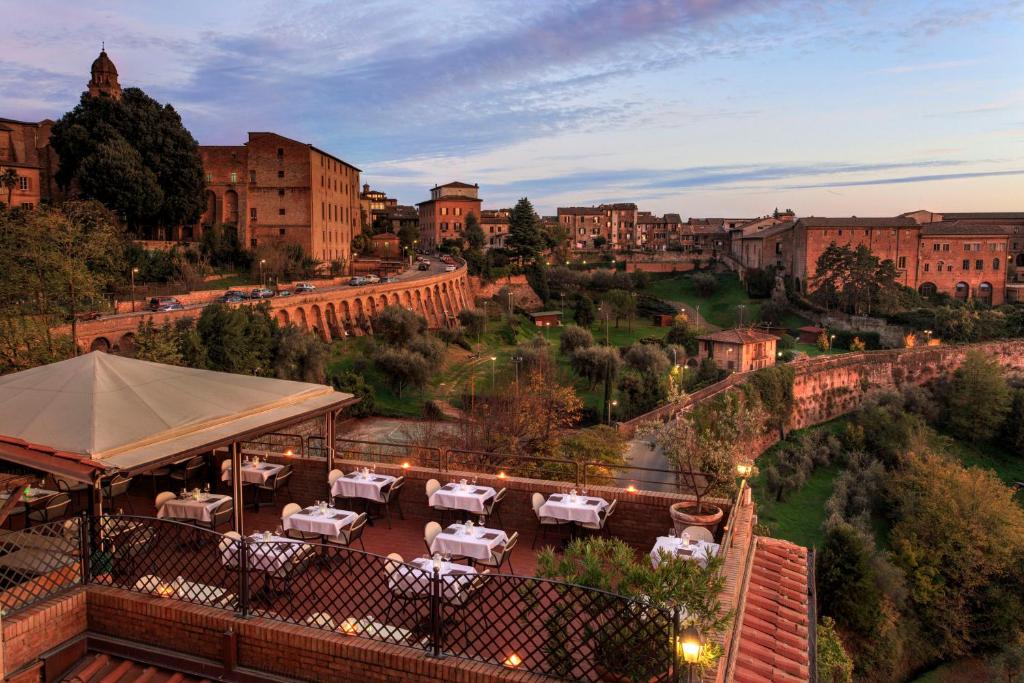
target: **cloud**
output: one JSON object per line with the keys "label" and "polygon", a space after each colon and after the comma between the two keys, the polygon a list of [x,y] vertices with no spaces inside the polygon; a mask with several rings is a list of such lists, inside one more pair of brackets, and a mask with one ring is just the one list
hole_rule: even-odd
{"label": "cloud", "polygon": [[894,74],[905,74],[925,71],[948,70],[981,64],[981,60],[973,59],[969,60],[957,60],[915,64],[901,65],[883,68],[878,70],[879,73]]}
{"label": "cloud", "polygon": [[813,189],[837,187],[846,187],[901,184],[963,179],[1024,175],[1024,168],[998,171],[977,171],[958,173],[906,176],[853,181],[838,181],[823,183],[785,186],[779,189],[787,190],[804,189]]}

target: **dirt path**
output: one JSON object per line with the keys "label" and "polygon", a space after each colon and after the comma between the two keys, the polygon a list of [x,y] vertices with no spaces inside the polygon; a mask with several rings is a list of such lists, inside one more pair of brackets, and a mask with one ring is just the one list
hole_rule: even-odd
{"label": "dirt path", "polygon": [[686,314],[691,324],[697,327],[698,331],[702,333],[720,331],[720,327],[710,324],[703,316],[699,314],[695,308],[684,302],[679,301],[669,300],[667,302]]}

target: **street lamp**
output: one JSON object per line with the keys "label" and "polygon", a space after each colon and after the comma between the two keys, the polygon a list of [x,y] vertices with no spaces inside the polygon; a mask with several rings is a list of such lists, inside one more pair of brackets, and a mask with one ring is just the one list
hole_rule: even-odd
{"label": "street lamp", "polygon": [[523,362],[524,358],[520,355],[516,355],[511,358],[514,365],[515,371],[515,382],[518,393],[518,385],[519,381],[518,379],[519,365]]}
{"label": "street lamp", "polygon": [[739,322],[738,327],[743,327],[743,314],[745,307],[744,303],[737,306],[738,310]]}
{"label": "street lamp", "polygon": [[695,665],[699,662],[702,648],[701,636],[695,627],[689,626],[683,632],[679,639],[678,647],[684,661],[687,665],[688,675],[688,681],[692,682]]}
{"label": "street lamp", "polygon": [[612,408],[618,405],[617,400],[613,400],[608,403],[608,415],[607,422],[610,426],[611,422]]}
{"label": "street lamp", "polygon": [[261,287],[265,286],[264,275],[264,265],[267,259],[261,259],[259,263],[260,269]]}
{"label": "street lamp", "polygon": [[495,384],[495,374],[496,360],[496,356],[491,356],[490,359],[492,363],[492,378],[491,387],[493,391]]}
{"label": "street lamp", "polygon": [[133,267],[130,272],[131,282],[131,311],[135,313],[135,276],[139,271],[138,267]]}

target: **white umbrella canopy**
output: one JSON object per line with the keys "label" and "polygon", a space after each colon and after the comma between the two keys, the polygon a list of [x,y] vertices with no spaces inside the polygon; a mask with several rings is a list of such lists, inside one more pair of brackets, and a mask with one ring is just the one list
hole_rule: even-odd
{"label": "white umbrella canopy", "polygon": [[132,359],[96,351],[71,359],[0,377],[0,437],[16,439],[123,468],[134,467],[258,429],[352,401],[352,396],[323,385],[179,367]]}

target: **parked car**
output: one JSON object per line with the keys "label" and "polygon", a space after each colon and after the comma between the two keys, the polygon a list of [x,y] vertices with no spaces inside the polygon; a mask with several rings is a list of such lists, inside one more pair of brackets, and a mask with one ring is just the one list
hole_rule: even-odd
{"label": "parked car", "polygon": [[156,310],[156,312],[164,312],[180,310],[184,310],[184,306],[176,300],[160,304]]}
{"label": "parked car", "polygon": [[255,299],[259,299],[270,298],[274,296],[274,292],[268,288],[263,287],[259,288],[254,288],[250,293],[250,298]]}
{"label": "parked car", "polygon": [[456,266],[453,264],[449,264],[444,267],[444,271],[447,272],[452,272],[456,270]]}
{"label": "parked car", "polygon": [[161,310],[162,307],[169,304],[176,304],[181,307],[180,302],[175,297],[163,296],[161,297],[154,297],[150,299],[149,306],[150,310],[155,311]]}
{"label": "parked car", "polygon": [[280,290],[277,292],[277,296],[282,297],[288,297],[293,295],[293,292],[290,290],[284,289],[286,290]]}
{"label": "parked car", "polygon": [[426,271],[430,269],[430,265],[429,262],[420,262],[418,266],[418,270],[422,271]]}
{"label": "parked car", "polygon": [[349,286],[359,286],[367,284],[366,279],[362,276],[354,276],[348,281]]}
{"label": "parked car", "polygon": [[216,299],[220,303],[239,303],[247,299],[248,295],[243,292],[235,290],[229,290]]}
{"label": "parked car", "polygon": [[380,282],[383,283],[392,283],[397,282],[397,278],[393,276],[385,276],[380,278]]}
{"label": "parked car", "polygon": [[380,282],[380,278],[377,275],[371,274],[364,276],[364,280],[366,284],[376,284]]}
{"label": "parked car", "polygon": [[299,293],[310,292],[315,291],[316,287],[312,284],[308,283],[298,283],[294,288],[295,293]]}

